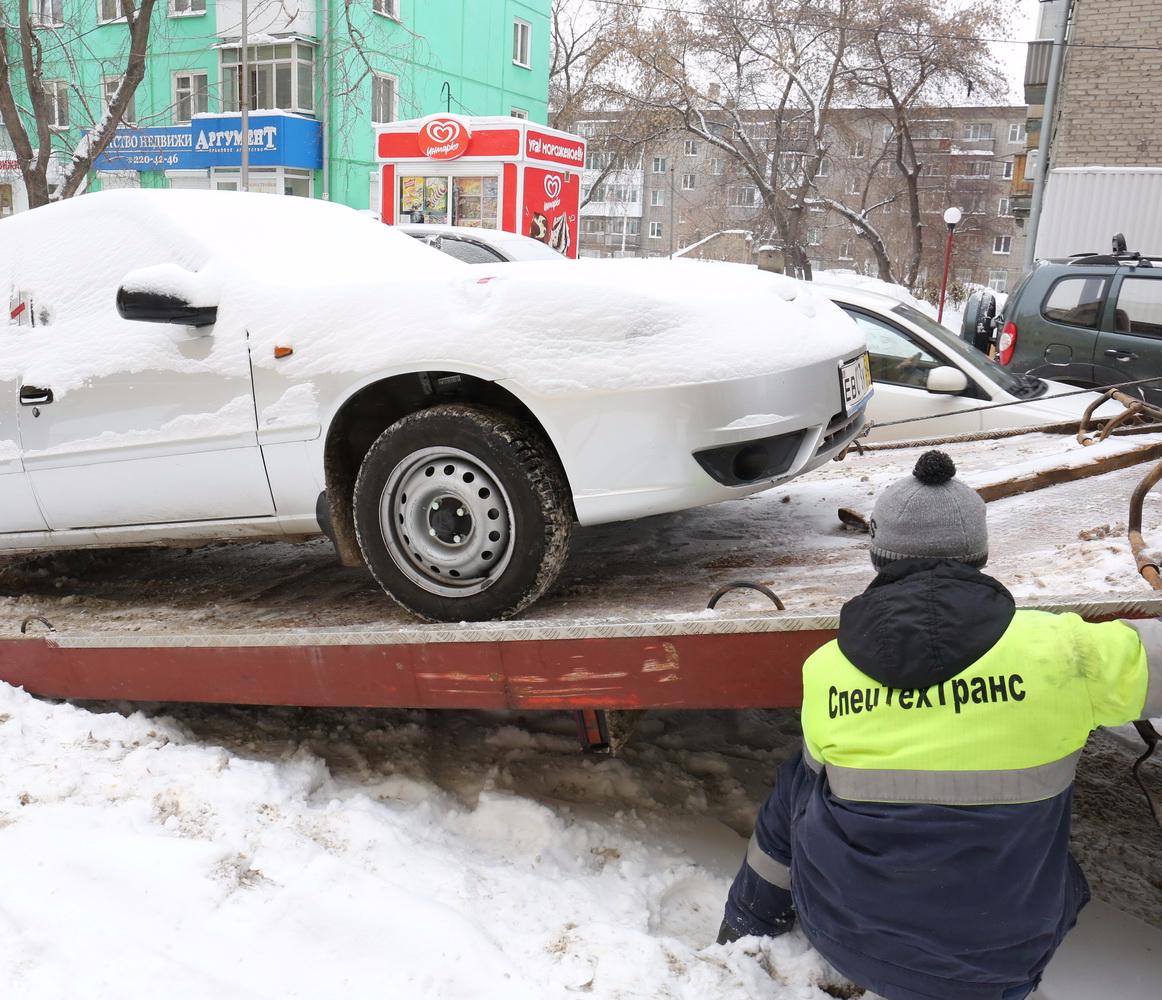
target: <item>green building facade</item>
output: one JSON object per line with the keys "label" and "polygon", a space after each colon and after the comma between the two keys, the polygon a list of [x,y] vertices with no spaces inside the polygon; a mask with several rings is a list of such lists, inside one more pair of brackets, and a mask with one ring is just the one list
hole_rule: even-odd
{"label": "green building facade", "polygon": [[[546,121],[551,0],[295,0],[249,0],[247,15],[250,69],[250,191],[321,197],[364,210],[376,202],[374,125],[446,111],[466,115],[515,115]],[[88,190],[115,187],[167,187],[236,189],[239,185],[242,0],[160,0],[152,19],[147,70],[126,120],[89,177]],[[124,70],[129,38],[118,0],[32,0],[51,85],[55,124],[52,141],[62,161],[103,114]],[[11,141],[0,134],[0,215],[26,206]],[[8,36],[11,49],[18,44],[14,29]]]}

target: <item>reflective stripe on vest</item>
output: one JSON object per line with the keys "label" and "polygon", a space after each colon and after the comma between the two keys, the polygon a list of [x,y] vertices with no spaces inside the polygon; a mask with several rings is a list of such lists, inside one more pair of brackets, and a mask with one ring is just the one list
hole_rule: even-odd
{"label": "reflective stripe on vest", "polygon": [[775,886],[789,890],[791,884],[789,868],[773,858],[762,849],[757,840],[757,835],[752,835],[746,852],[746,863],[761,879]]}
{"label": "reflective stripe on vest", "polygon": [[1031,767],[1007,770],[946,771],[865,769],[831,764],[822,765],[805,750],[803,758],[813,771],[824,769],[832,792],[838,798],[859,801],[893,803],[935,804],[959,806],[1034,802],[1050,798],[1067,790],[1073,782],[1081,750],[1057,761]]}

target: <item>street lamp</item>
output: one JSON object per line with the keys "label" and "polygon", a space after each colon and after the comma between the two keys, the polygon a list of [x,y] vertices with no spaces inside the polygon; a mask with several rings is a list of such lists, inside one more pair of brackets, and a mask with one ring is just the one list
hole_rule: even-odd
{"label": "street lamp", "polygon": [[938,315],[938,323],[942,321],[948,277],[952,251],[953,238],[956,227],[962,219],[962,211],[956,207],[949,207],[944,213],[943,217],[948,229],[942,280],[939,298]]}

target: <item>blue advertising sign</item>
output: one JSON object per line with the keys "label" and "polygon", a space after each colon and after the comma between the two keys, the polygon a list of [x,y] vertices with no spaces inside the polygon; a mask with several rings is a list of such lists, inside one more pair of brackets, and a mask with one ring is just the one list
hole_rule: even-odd
{"label": "blue advertising sign", "polygon": [[[120,171],[198,170],[213,167],[238,167],[241,163],[241,120],[239,115],[203,115],[184,125],[138,128],[121,125],[106,148],[93,164],[96,170]],[[249,164],[256,167],[279,166],[316,169],[322,167],[322,146],[321,123],[316,120],[281,114],[251,114],[249,118]]]}

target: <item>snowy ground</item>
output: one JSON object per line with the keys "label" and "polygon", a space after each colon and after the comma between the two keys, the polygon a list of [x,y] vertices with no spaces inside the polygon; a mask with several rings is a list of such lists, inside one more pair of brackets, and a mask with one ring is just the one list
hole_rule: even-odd
{"label": "snowy ground", "polygon": [[[819,959],[801,936],[721,947],[711,944],[754,814],[778,763],[799,740],[795,712],[648,713],[620,759],[581,756],[568,715],[154,706],[144,712],[41,702],[0,684],[0,982],[19,1000],[120,1000],[164,996],[173,1000],[366,997],[563,1000],[574,995],[625,1000],[812,1000],[859,995]],[[1098,896],[1162,927],[1162,840],[1127,772],[1133,749],[1116,735],[1098,735],[1082,760],[1077,798],[1077,847]],[[1112,989],[1127,959],[1107,941],[1102,955],[1073,959],[1110,1000],[1140,1000],[1150,992]],[[1158,933],[1095,908],[1091,925],[1113,935],[1146,934],[1131,961],[1162,978]],[[1043,990],[1046,1000],[1091,1000],[1094,993],[1069,991],[1072,973]],[[1162,795],[1162,772],[1155,766],[1149,779]]]}

